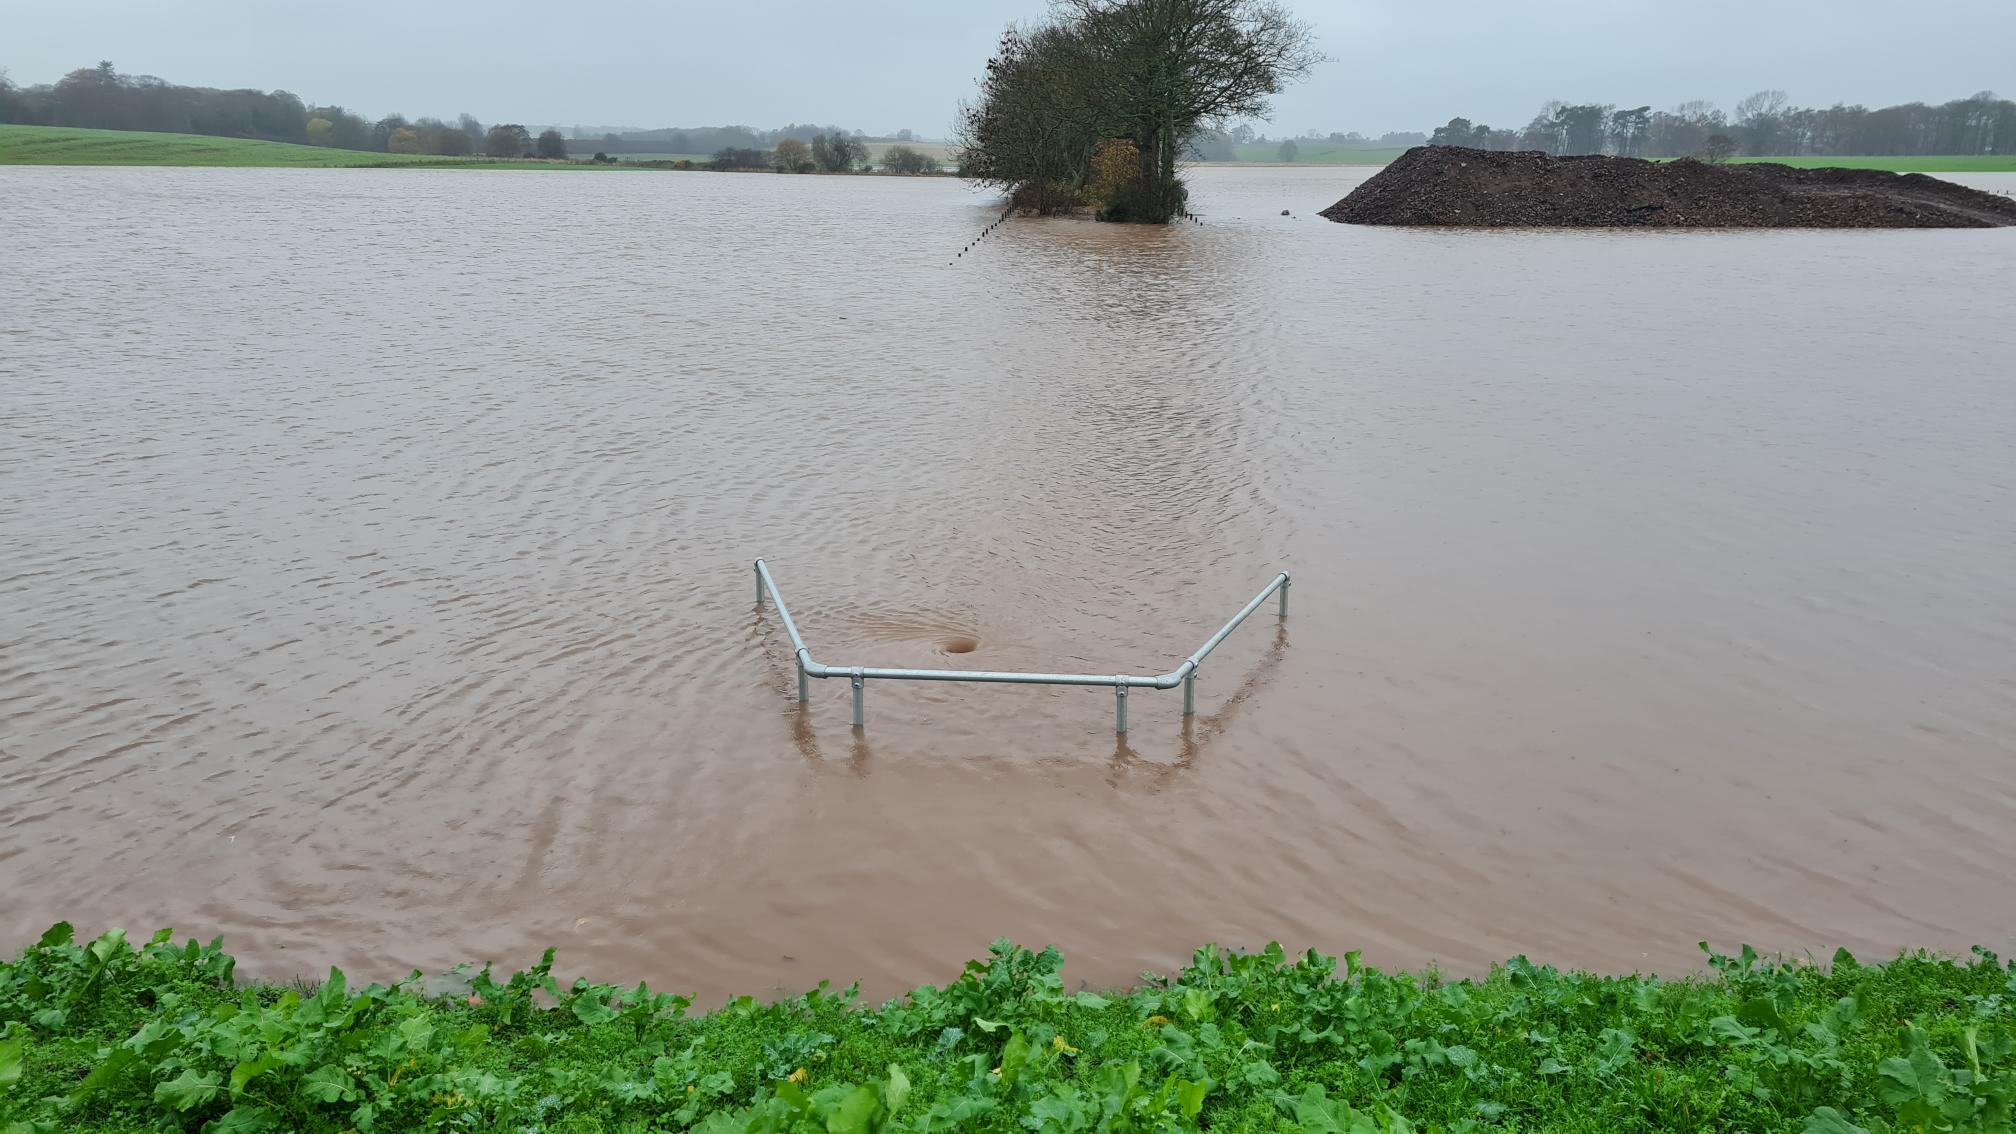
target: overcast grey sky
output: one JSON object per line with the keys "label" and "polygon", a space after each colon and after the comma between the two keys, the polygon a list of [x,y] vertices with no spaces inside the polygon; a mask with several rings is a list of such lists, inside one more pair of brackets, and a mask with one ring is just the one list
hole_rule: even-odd
{"label": "overcast grey sky", "polygon": [[[817,121],[880,132],[909,127],[929,136],[944,134],[1004,24],[1041,16],[1046,0],[743,0],[643,3],[521,0],[0,0],[0,64],[20,83],[46,82],[104,57],[124,70],[196,85],[287,89],[316,102],[339,102],[370,116],[473,113],[484,121],[644,126]],[[1694,97],[1729,105],[1759,87],[1782,87],[1796,103],[1941,101],[1988,88],[2016,94],[2016,0],[1360,0],[1290,0],[1332,60],[1278,98],[1269,131],[1426,129],[1456,114],[1502,126],[1524,124],[1547,98],[1662,107]]]}

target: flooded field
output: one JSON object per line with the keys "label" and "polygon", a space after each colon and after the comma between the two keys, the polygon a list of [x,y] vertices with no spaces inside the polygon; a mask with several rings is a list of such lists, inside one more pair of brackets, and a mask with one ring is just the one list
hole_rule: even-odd
{"label": "flooded field", "polygon": [[[1517,952],[1612,970],[1693,966],[1697,939],[1779,950],[2016,947],[2016,318],[2016,231],[1655,233],[1367,230],[1315,219],[1367,170],[1203,169],[1192,180],[1203,223],[1158,230],[1017,219],[958,256],[997,212],[951,179],[409,171],[0,169],[0,951],[13,952],[54,920],[223,935],[253,975],[285,977],[335,964],[371,980],[478,959],[523,966],[554,944],[564,970],[715,996],[861,979],[873,995],[948,978],[997,935],[1064,947],[1073,983],[1119,984],[1206,941],[1362,950],[1379,964],[1472,971]],[[822,662],[1149,674],[1170,670],[1278,570],[1295,575],[1292,617],[1257,616],[1205,666],[1187,728],[1178,692],[1135,694],[1121,744],[1108,691],[934,684],[871,687],[866,730],[849,729],[846,684],[818,681],[801,711],[781,627],[750,601],[754,558],[766,558]],[[2015,191],[2016,175],[1955,179]]]}

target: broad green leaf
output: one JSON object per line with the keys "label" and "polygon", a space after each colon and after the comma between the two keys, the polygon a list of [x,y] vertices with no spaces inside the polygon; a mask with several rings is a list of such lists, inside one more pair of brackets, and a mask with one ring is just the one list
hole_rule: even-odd
{"label": "broad green leaf", "polygon": [[1213,1013],[1213,1003],[1215,996],[1209,990],[1191,988],[1184,990],[1181,999],[1181,1010],[1184,1015],[1194,1022],[1206,1019]]}
{"label": "broad green leaf", "polygon": [[1082,1107],[1073,1097],[1060,1094],[1052,1094],[1038,1100],[1030,1106],[1030,1113],[1034,1118],[1044,1121],[1061,1130],[1072,1130],[1082,1125],[1078,1118]]}
{"label": "broad green leaf", "polygon": [[899,1065],[891,1064],[889,1068],[889,1075],[885,1091],[885,1103],[888,1113],[893,1116],[900,1110],[908,1096],[911,1086],[910,1080]]}
{"label": "broad green leaf", "polygon": [[333,1065],[326,1065],[316,1069],[301,1080],[300,1089],[302,1094],[314,1101],[325,1103],[344,1101],[358,1101],[357,1083],[343,1068]]}
{"label": "broad green leaf", "polygon": [[252,1106],[238,1106],[220,1118],[207,1123],[202,1127],[202,1134],[260,1134],[277,1129],[277,1124],[264,1108]]}
{"label": "broad green leaf", "polygon": [[397,1030],[404,1049],[409,1052],[418,1052],[426,1050],[435,1030],[431,1022],[424,1016],[415,1015],[406,1019],[399,1024]]}
{"label": "broad green leaf", "polygon": [[1306,1134],[1376,1134],[1376,1129],[1370,1121],[1357,1113],[1345,1101],[1328,1099],[1326,1089],[1320,1085],[1312,1085],[1293,1104],[1295,1120]]}
{"label": "broad green leaf", "polygon": [[94,1068],[79,1085],[72,1097],[79,1098],[115,1082],[136,1059],[135,1053],[122,1047],[113,1049]]}
{"label": "broad green leaf", "polygon": [[7,1086],[21,1079],[26,1042],[26,1036],[18,1036],[10,1040],[0,1041],[0,1086]]}
{"label": "broad green leaf", "polygon": [[242,1093],[246,1084],[261,1075],[281,1066],[281,1060],[269,1052],[261,1054],[257,1059],[241,1061],[235,1066],[231,1074],[229,1088],[234,1097]]}
{"label": "broad green leaf", "polygon": [[580,996],[573,1000],[572,1009],[575,1016],[585,1025],[596,1026],[615,1019],[620,1014],[598,997]]}
{"label": "broad green leaf", "polygon": [[1185,1119],[1195,1119],[1201,1110],[1209,1088],[1209,1082],[1196,1082],[1184,1080],[1177,1083],[1176,1096],[1179,1111]]}
{"label": "broad green leaf", "polygon": [[808,1113],[811,1109],[811,1100],[797,1084],[789,1080],[781,1080],[774,1085],[774,1095],[793,1109],[802,1113]]}
{"label": "broad green leaf", "polygon": [[1852,1123],[1838,1109],[1822,1106],[1806,1118],[1800,1134],[1870,1134],[1865,1128]]}
{"label": "broad green leaf", "polygon": [[974,1026],[986,1033],[990,1034],[1005,1026],[1002,1022],[989,1020],[983,1018],[975,1017],[973,1021]]}
{"label": "broad green leaf", "polygon": [[1095,1011],[1103,1010],[1109,1006],[1110,1002],[1105,998],[1089,992],[1081,992],[1075,996],[1075,1003],[1080,1007]]}
{"label": "broad green leaf", "polygon": [[1567,1072],[1572,1068],[1551,1056],[1543,1060],[1538,1069],[1539,1073],[1545,1075],[1553,1075]]}
{"label": "broad green leaf", "polygon": [[871,1125],[879,1104],[874,1092],[870,1087],[863,1086],[855,1088],[845,1095],[827,1118],[826,1127],[829,1134],[871,1134]]}
{"label": "broad green leaf", "polygon": [[1028,1059],[1030,1048],[1028,1042],[1019,1032],[1014,1032],[1004,1047],[1000,1063],[1001,1081],[1004,1087],[1012,1086]]}
{"label": "broad green leaf", "polygon": [[101,965],[121,950],[124,944],[125,933],[124,929],[114,928],[94,940],[89,947],[89,952]]}
{"label": "broad green leaf", "polygon": [[211,1101],[220,1093],[221,1076],[215,1071],[198,1074],[194,1069],[185,1068],[178,1078],[157,1084],[152,1095],[155,1101],[185,1113]]}
{"label": "broad green leaf", "polygon": [[1246,1083],[1255,1086],[1267,1086],[1280,1082],[1280,1075],[1269,1061],[1263,1059],[1247,1063],[1242,1070],[1242,1076]]}
{"label": "broad green leaf", "polygon": [[1921,1093],[1917,1070],[1907,1059],[1892,1057],[1884,1060],[1878,1065],[1878,1080],[1876,1084],[1879,1096],[1887,1103],[1894,1105],[1919,1097]]}
{"label": "broad green leaf", "polygon": [[74,933],[73,926],[68,921],[59,921],[43,933],[38,943],[39,947],[48,948],[67,945],[72,942]]}

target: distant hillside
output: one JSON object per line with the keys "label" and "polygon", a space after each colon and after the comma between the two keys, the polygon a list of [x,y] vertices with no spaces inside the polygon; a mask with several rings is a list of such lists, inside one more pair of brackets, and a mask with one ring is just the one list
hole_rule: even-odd
{"label": "distant hillside", "polygon": [[588,167],[532,161],[513,162],[484,159],[376,153],[261,140],[199,135],[34,126],[0,125],[0,165],[110,165],[256,167],[400,167],[568,169]]}

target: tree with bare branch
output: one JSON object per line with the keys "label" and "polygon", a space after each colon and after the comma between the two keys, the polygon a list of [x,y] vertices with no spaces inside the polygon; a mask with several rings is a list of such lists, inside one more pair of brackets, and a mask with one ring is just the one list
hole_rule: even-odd
{"label": "tree with bare branch", "polygon": [[1030,31],[1011,29],[983,79],[981,102],[965,116],[964,165],[975,176],[1015,187],[1016,193],[1050,198],[1083,191],[1091,157],[1107,139],[1126,139],[1137,154],[1137,174],[1108,200],[1094,202],[1103,219],[1166,223],[1182,213],[1185,192],[1176,171],[1179,157],[1197,136],[1241,118],[1265,115],[1269,97],[1320,61],[1307,27],[1274,0],[1056,0],[1050,21]]}

